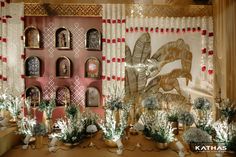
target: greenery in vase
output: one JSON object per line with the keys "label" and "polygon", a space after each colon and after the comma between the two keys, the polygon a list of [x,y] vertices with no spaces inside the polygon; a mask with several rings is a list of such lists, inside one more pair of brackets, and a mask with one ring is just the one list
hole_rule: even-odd
{"label": "greenery in vase", "polygon": [[216,105],[218,109],[219,109],[222,116],[228,119],[230,119],[234,117],[236,113],[236,107],[235,103],[230,100],[231,99],[224,99],[221,103],[217,104]]}
{"label": "greenery in vase", "polygon": [[78,117],[79,110],[77,106],[72,104],[70,105],[68,105],[66,109],[66,116],[70,119],[77,119]]}
{"label": "greenery in vase", "polygon": [[161,111],[156,114],[156,117],[154,122],[151,126],[151,135],[152,139],[156,141],[156,142],[163,143],[169,143],[173,141],[174,140],[174,136],[173,132],[175,129],[176,128],[172,128],[172,126],[170,122],[168,122],[168,116],[166,112],[165,111]]}
{"label": "greenery in vase", "polygon": [[80,142],[84,137],[85,134],[84,129],[85,131],[84,126],[81,120],[82,119],[77,119],[79,120],[75,121],[71,119],[60,119],[56,122],[55,126],[59,128],[60,130],[60,132],[55,134],[56,137],[64,143],[68,143],[73,144]]}
{"label": "greenery in vase", "polygon": [[44,124],[37,123],[34,127],[34,135],[37,136],[42,136],[46,135],[46,129]]}
{"label": "greenery in vase", "polygon": [[193,104],[194,108],[194,109],[201,110],[210,110],[211,108],[211,104],[209,100],[203,97],[198,97],[200,98],[195,99]]}
{"label": "greenery in vase", "polygon": [[159,108],[159,105],[157,101],[157,98],[153,96],[152,96],[145,98],[142,102],[142,106],[147,109],[150,110],[154,110]]}
{"label": "greenery in vase", "polygon": [[46,117],[47,119],[51,119],[53,110],[54,110],[56,106],[56,102],[55,99],[50,99],[52,100],[43,100],[39,105],[39,109],[41,112],[45,112],[46,113]]}
{"label": "greenery in vase", "polygon": [[188,144],[195,143],[200,143],[204,144],[212,142],[211,137],[208,133],[198,128],[191,128],[189,129],[183,133],[183,137],[184,141],[188,143]]}
{"label": "greenery in vase", "polygon": [[184,125],[191,126],[194,122],[194,118],[192,114],[186,111],[183,111],[179,113],[178,121]]}
{"label": "greenery in vase", "polygon": [[9,95],[8,97],[4,102],[6,105],[8,111],[10,112],[11,116],[15,117],[19,116],[21,112],[22,102],[21,98],[20,97],[16,97],[12,96]]}
{"label": "greenery in vase", "polygon": [[232,123],[228,124],[229,123],[225,120],[223,121],[216,121],[213,125],[214,128],[216,132],[216,136],[215,140],[216,142],[221,144],[223,143],[229,150],[234,148],[232,148],[232,143],[236,142],[235,141],[236,133],[236,123]]}
{"label": "greenery in vase", "polygon": [[26,135],[34,136],[34,129],[36,125],[36,120],[32,118],[27,117],[23,117],[20,121],[17,122],[18,128],[18,129],[17,133],[20,134],[27,136]]}
{"label": "greenery in vase", "polygon": [[108,140],[116,141],[122,137],[124,133],[124,129],[127,127],[128,123],[127,124],[128,118],[128,117],[131,106],[130,104],[123,104],[121,108],[118,112],[120,113],[120,118],[119,122],[116,122],[116,120],[114,117],[114,112],[116,112],[116,111],[109,109],[111,108],[106,108],[105,111],[105,121],[99,124],[100,127],[103,132],[104,138]]}

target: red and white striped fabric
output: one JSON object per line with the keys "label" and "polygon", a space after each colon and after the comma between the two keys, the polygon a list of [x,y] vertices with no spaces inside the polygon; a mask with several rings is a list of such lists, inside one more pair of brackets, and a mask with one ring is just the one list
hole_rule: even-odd
{"label": "red and white striped fabric", "polygon": [[24,59],[21,54],[24,54],[23,39],[22,41],[23,33],[24,23],[21,19],[24,15],[24,7],[23,3],[9,3],[9,1],[5,0],[0,0],[1,4],[0,11],[0,47],[0,91],[3,91],[7,89],[8,91],[16,95],[23,94],[24,92],[24,79],[22,78],[24,73]]}
{"label": "red and white striped fabric", "polygon": [[196,62],[200,73],[196,73],[201,75],[201,80],[209,83],[213,85],[214,68],[213,63],[213,26],[212,17],[176,17],[178,18],[170,17],[143,17],[142,15],[139,17],[126,17],[126,42],[131,49],[132,50],[134,43],[133,41],[137,39],[141,34],[146,32],[150,33],[152,45],[152,54],[157,51],[159,47],[155,45],[162,44],[165,40],[165,44],[170,41],[173,41],[179,38],[186,40],[190,47],[191,52],[191,47],[198,45],[202,47],[193,53],[200,53],[196,57],[201,57],[194,63],[194,67]]}
{"label": "red and white striped fabric", "polygon": [[104,4],[103,7],[102,23],[103,35],[102,42],[103,40],[102,61],[103,68],[102,77],[103,94],[104,96],[108,95],[108,88],[114,85],[116,85],[122,89],[124,88],[125,68],[125,22],[126,24],[125,15],[125,5],[119,4]]}

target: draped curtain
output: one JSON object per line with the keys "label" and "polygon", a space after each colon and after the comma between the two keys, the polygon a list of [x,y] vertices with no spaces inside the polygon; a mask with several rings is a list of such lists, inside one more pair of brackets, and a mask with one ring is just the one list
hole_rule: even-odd
{"label": "draped curtain", "polygon": [[[213,6],[214,26],[214,31],[216,35],[215,38],[215,47],[217,56],[216,59],[216,82],[215,80],[217,89],[221,89],[222,96],[223,98],[227,97],[235,100],[236,98],[236,70],[235,72],[236,63],[236,18],[235,20],[236,14],[236,1],[234,0],[214,0]],[[219,96],[218,94],[218,90],[216,90],[216,95]]]}
{"label": "draped curtain", "polygon": [[1,0],[0,14],[1,14],[0,20],[1,18],[0,25],[0,91],[3,92],[6,90],[11,93],[15,95],[19,95],[24,93],[24,81],[23,77],[24,71],[23,67],[24,63],[24,59],[23,36],[23,31],[24,23],[22,19],[24,15],[24,8],[23,3],[9,3],[9,1],[3,0]]}
{"label": "draped curtain", "polygon": [[124,89],[125,65],[125,22],[126,24],[125,15],[125,5],[123,4],[104,4],[103,6],[102,23],[103,21],[102,28],[103,35],[102,40],[103,44],[102,57],[103,72],[102,73],[102,82],[103,94],[104,96],[108,95],[109,90],[112,86],[116,86],[120,88],[122,90]]}
{"label": "draped curtain", "polygon": [[[188,87],[186,86],[185,82],[180,80],[180,86],[187,89],[186,93],[189,93],[190,88],[199,89],[199,88],[204,89],[204,91],[208,96],[212,96],[213,90],[214,71],[213,60],[214,55],[213,46],[213,22],[212,17],[179,17],[175,18],[171,17],[149,17],[151,18],[143,17],[126,17],[126,42],[132,52],[134,48],[136,40],[144,33],[149,33],[151,38],[151,56],[157,52],[159,48],[169,42],[174,41],[178,39],[183,39],[189,46],[193,56],[192,63],[191,73],[193,78]],[[163,67],[160,74],[164,74],[169,72],[175,68],[181,68],[181,63],[175,61]]]}

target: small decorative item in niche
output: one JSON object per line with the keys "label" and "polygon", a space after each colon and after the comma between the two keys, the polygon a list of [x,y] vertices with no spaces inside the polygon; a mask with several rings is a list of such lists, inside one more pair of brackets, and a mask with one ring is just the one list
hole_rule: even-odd
{"label": "small decorative item in niche", "polygon": [[40,69],[41,65],[40,64],[40,60],[39,58],[35,56],[30,56],[32,57],[28,57],[25,61],[25,72],[26,76],[31,77],[39,77],[40,75]]}
{"label": "small decorative item in niche", "polygon": [[58,28],[56,31],[55,36],[55,47],[59,49],[71,49],[71,44],[72,40],[71,39],[71,34],[69,30],[63,27],[60,27],[62,28]]}
{"label": "small decorative item in niche", "polygon": [[71,63],[70,59],[64,56],[62,56],[58,58],[56,62],[56,76],[62,78],[67,78],[71,77]]}
{"label": "small decorative item in niche", "polygon": [[56,97],[57,105],[60,106],[64,106],[62,105],[67,106],[70,102],[70,92],[69,88],[65,86],[60,86],[62,87],[58,87],[56,93]]}
{"label": "small decorative item in niche", "polygon": [[90,57],[92,58],[88,58],[85,64],[85,77],[94,78],[99,78],[100,70],[100,63],[98,59],[94,57]]}
{"label": "small decorative item in niche", "polygon": [[97,29],[93,28],[91,29],[89,29],[86,33],[86,37],[85,46],[87,50],[89,50],[100,51],[101,49],[101,34]]}
{"label": "small decorative item in niche", "polygon": [[98,90],[94,87],[88,87],[86,93],[86,97],[85,102],[86,100],[86,107],[98,107],[100,103],[100,94]]}
{"label": "small decorative item in niche", "polygon": [[35,49],[40,48],[41,39],[39,30],[37,30],[39,29],[33,26],[29,26],[25,28],[24,33],[24,47],[27,48],[33,48]]}
{"label": "small decorative item in niche", "polygon": [[35,107],[39,105],[41,97],[41,93],[39,88],[35,86],[30,86],[32,87],[28,87],[25,92],[25,97],[27,97],[25,98],[30,97],[31,101],[31,106]]}

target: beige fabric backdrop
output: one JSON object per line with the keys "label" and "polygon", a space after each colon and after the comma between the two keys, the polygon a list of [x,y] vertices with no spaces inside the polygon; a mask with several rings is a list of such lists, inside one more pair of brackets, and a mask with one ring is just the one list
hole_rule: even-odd
{"label": "beige fabric backdrop", "polygon": [[[214,25],[215,39],[215,49],[217,54],[216,63],[215,61],[216,71],[215,81],[216,85],[214,89],[221,88],[222,92],[222,97],[228,97],[232,99],[236,99],[236,69],[235,71],[236,63],[236,1],[234,0],[215,0],[213,4]],[[216,92],[219,90],[215,90]]]}

